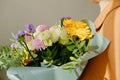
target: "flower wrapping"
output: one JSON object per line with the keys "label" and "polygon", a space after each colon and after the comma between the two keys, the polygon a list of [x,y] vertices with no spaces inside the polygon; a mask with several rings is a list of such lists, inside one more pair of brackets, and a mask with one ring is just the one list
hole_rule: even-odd
{"label": "flower wrapping", "polygon": [[[61,19],[61,25],[60,29],[59,26],[54,26],[49,28],[47,25],[40,25],[35,29],[37,30],[34,29],[32,24],[29,25],[26,31],[22,31],[20,32],[16,35],[17,41],[17,49],[15,43],[11,46],[16,50],[14,51],[19,50],[15,53],[19,53],[19,57],[23,52],[25,54],[18,58],[17,56],[17,59],[20,63],[21,66],[27,66],[25,67],[10,67],[7,72],[7,75],[9,79],[14,80],[58,80],[76,80],[82,73],[83,72],[88,60],[98,55],[104,51],[106,49],[110,42],[107,38],[101,35],[96,32],[95,27],[92,21],[87,20],[75,21],[70,18],[66,17]],[[27,32],[27,36],[26,34]],[[19,46],[18,44],[19,42]],[[47,52],[47,56],[46,54]]]}
{"label": "flower wrapping", "polygon": [[59,67],[55,66],[50,68],[43,67],[45,66],[39,67],[23,67],[25,68],[21,67],[16,67],[18,68],[14,67],[11,67],[7,72],[7,76],[8,76],[10,80],[77,80],[77,79],[82,73],[82,72],[84,69],[87,63],[87,62],[88,61],[84,62],[79,66],[75,66],[77,67],[75,68],[74,69],[71,73],[69,70],[65,70],[61,68],[63,67]]}

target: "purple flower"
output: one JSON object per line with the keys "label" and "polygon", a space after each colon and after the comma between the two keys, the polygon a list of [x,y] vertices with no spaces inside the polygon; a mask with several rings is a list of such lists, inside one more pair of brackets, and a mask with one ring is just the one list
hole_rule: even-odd
{"label": "purple flower", "polygon": [[42,50],[40,49],[45,49],[45,46],[43,41],[39,39],[35,39],[32,41],[32,45],[33,49],[40,50],[38,49]]}
{"label": "purple flower", "polygon": [[34,25],[32,24],[27,24],[26,27],[27,29],[25,30],[29,33],[34,33],[35,31]]}
{"label": "purple flower", "polygon": [[49,29],[49,26],[45,25],[39,25],[38,27],[37,25],[36,32],[42,32]]}
{"label": "purple flower", "polygon": [[16,33],[16,39],[18,40],[23,37],[25,36],[25,31],[20,31],[20,33],[19,31],[17,35]]}
{"label": "purple flower", "polygon": [[14,43],[11,44],[11,48],[15,49],[13,48],[19,48],[18,44]]}
{"label": "purple flower", "polygon": [[62,19],[60,20],[67,19],[71,19],[71,17],[69,16],[64,16],[60,18]]}

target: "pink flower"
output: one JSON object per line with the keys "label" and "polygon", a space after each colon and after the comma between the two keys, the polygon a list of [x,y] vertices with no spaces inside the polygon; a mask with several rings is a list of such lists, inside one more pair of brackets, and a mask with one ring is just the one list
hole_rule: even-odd
{"label": "pink flower", "polygon": [[25,41],[28,42],[32,40],[34,38],[32,36],[26,35],[25,36]]}
{"label": "pink flower", "polygon": [[32,45],[33,49],[35,49],[40,50],[38,49],[42,50],[40,49],[45,49],[45,46],[43,41],[39,39],[35,39],[32,41]]}
{"label": "pink flower", "polygon": [[39,25],[38,27],[37,25],[36,32],[42,32],[49,29],[49,26],[45,25]]}

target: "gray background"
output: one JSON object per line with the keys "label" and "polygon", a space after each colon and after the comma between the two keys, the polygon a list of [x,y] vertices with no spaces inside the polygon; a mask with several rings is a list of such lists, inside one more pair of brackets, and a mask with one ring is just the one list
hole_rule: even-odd
{"label": "gray background", "polygon": [[52,25],[57,24],[59,22],[59,18],[62,16],[70,16],[74,19],[78,20],[86,18],[86,19],[90,19],[90,20],[94,21],[99,12],[99,8],[97,4],[92,3],[91,0],[0,0],[0,45],[9,45],[11,43],[9,39],[12,38],[11,33],[12,32],[16,33],[15,34],[20,30],[26,29],[25,28],[24,24],[33,23],[36,27],[39,24],[43,24]]}

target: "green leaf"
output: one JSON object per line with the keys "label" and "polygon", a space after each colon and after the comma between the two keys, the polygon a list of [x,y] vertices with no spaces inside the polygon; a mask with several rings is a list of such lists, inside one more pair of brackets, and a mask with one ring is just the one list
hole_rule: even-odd
{"label": "green leaf", "polygon": [[61,65],[61,60],[57,59],[53,61],[53,65],[59,65],[57,66]]}
{"label": "green leaf", "polygon": [[75,47],[75,45],[69,45],[71,46],[67,46],[67,48],[69,51],[73,51]]}
{"label": "green leaf", "polygon": [[80,45],[79,43],[78,45],[78,49],[80,49],[85,46],[85,41],[81,41]]}
{"label": "green leaf", "polygon": [[10,64],[12,61],[13,58],[12,55],[13,57],[12,53],[12,49],[8,46],[0,46],[0,59],[1,65],[0,63],[0,68],[8,68]]}
{"label": "green leaf", "polygon": [[79,58],[80,54],[79,52],[78,52],[73,55],[77,58]]}
{"label": "green leaf", "polygon": [[15,39],[16,38],[14,33],[13,32],[11,33],[13,38]]}
{"label": "green leaf", "polygon": [[66,44],[69,45],[73,44],[74,43],[70,41]]}
{"label": "green leaf", "polygon": [[56,57],[56,56],[58,52],[58,48],[56,46],[52,49],[51,53],[52,51],[52,56],[53,58]]}
{"label": "green leaf", "polygon": [[11,39],[9,40],[13,43],[17,42],[15,41],[17,40]]}
{"label": "green leaf", "polygon": [[74,54],[78,52],[78,49],[74,49],[72,53]]}
{"label": "green leaf", "polygon": [[76,58],[71,56],[70,59],[71,60],[75,61],[76,59]]}
{"label": "green leaf", "polygon": [[52,55],[52,53],[50,49],[48,47],[47,49],[47,53],[50,58]]}

